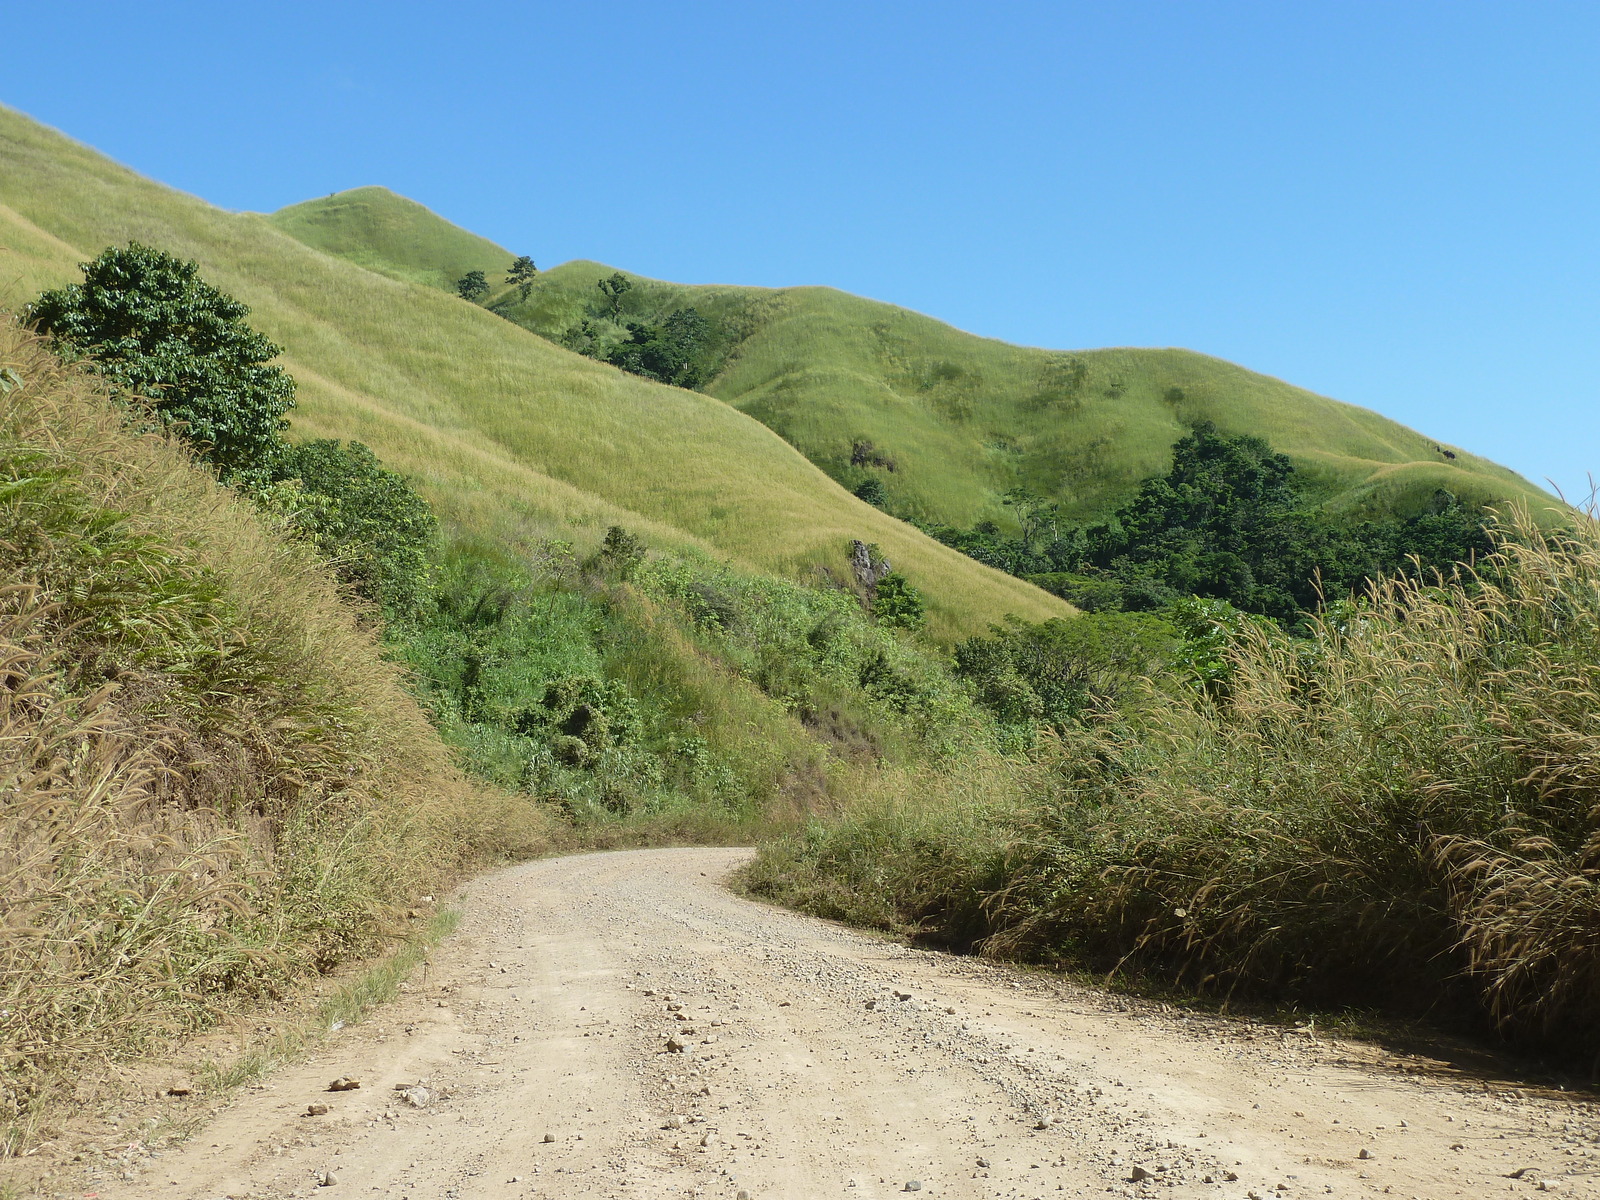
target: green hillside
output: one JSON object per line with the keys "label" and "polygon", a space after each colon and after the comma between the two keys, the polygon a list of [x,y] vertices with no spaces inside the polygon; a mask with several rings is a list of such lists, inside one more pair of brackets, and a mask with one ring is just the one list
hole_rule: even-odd
{"label": "green hillside", "polygon": [[514,255],[491,242],[447,222],[419,204],[381,187],[363,187],[290,206],[271,214],[266,220],[296,239],[319,250],[389,276],[453,292],[457,281],[471,270],[482,270],[493,279],[495,272],[502,272]]}
{"label": "green hillside", "polygon": [[490,306],[547,336],[573,344],[586,320],[604,343],[622,338],[627,322],[657,322],[674,309],[693,307],[713,328],[700,387],[772,427],[838,481],[852,488],[874,475],[883,483],[890,512],[958,527],[984,519],[1011,520],[1000,498],[1019,485],[1060,501],[1068,518],[1100,516],[1131,495],[1140,480],[1167,469],[1171,445],[1197,421],[1210,420],[1225,434],[1254,433],[1291,456],[1328,506],[1407,514],[1444,487],[1471,503],[1523,498],[1543,509],[1552,499],[1512,472],[1457,447],[1447,447],[1374,412],[1339,402],[1186,349],[1123,348],[1062,352],[1015,346],[967,334],[914,312],[824,288],[767,289],[676,285],[635,277],[613,321],[595,284],[614,268],[576,261],[546,272],[525,302],[503,287]]}
{"label": "green hillside", "polygon": [[873,542],[929,596],[931,631],[943,638],[981,629],[1009,612],[1034,620],[1070,611],[1062,602],[999,572],[986,569],[853,498],[770,430],[711,397],[647,382],[581,356],[440,290],[380,274],[303,244],[261,215],[228,213],[144,178],[14,111],[0,109],[0,304],[17,307],[38,292],[76,279],[78,265],[107,245],[139,240],[197,261],[206,279],[252,306],[251,323],[286,348],[283,363],[300,384],[293,436],[356,437],[417,482],[451,532],[519,549],[552,534],[593,546],[609,524],[620,523],[661,547],[694,548],[749,569],[815,580],[821,567],[842,576],[851,538]]}

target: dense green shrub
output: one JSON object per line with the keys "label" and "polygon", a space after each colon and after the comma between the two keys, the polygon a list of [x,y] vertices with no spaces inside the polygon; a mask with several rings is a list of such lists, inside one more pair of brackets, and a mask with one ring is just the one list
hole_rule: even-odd
{"label": "dense green shrub", "polygon": [[429,505],[400,475],[383,467],[371,450],[363,443],[321,439],[286,447],[275,462],[276,484],[259,492],[261,503],[282,515],[290,526],[308,537],[357,593],[381,606],[392,618],[412,615],[427,598],[430,580],[430,563],[437,523]]}
{"label": "dense green shrub", "polygon": [[991,637],[967,639],[955,651],[957,674],[972,685],[979,700],[1005,724],[1028,727],[1039,725],[1062,729],[1091,715],[1115,715],[1147,692],[1151,681],[1169,672],[1183,644],[1178,631],[1169,621],[1151,614],[1103,613],[1032,624],[1016,620],[993,630]]}
{"label": "dense green shrub", "polygon": [[25,310],[26,319],[66,348],[87,358],[124,403],[148,403],[161,422],[195,447],[225,479],[266,475],[282,446],[281,435],[294,402],[294,381],[280,368],[268,365],[281,349],[243,323],[249,308],[201,280],[196,265],[135,242],[124,248],[109,248],[93,261],[82,265],[84,283],[45,292]]}
{"label": "dense green shrub", "polygon": [[875,619],[886,627],[913,630],[920,629],[926,622],[925,602],[919,590],[900,572],[891,572],[878,581],[870,610]]}
{"label": "dense green shrub", "polygon": [[870,477],[853,489],[853,494],[858,498],[881,509],[887,502],[887,492],[881,480],[875,477]]}

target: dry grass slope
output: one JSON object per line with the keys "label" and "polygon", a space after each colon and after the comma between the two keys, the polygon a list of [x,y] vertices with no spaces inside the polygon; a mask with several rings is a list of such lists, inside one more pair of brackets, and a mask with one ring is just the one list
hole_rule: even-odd
{"label": "dry grass slope", "polygon": [[932,631],[945,638],[980,631],[1009,612],[1034,620],[1071,611],[1052,597],[959,555],[855,499],[769,430],[711,397],[648,383],[582,357],[437,289],[386,277],[302,244],[256,214],[230,214],[151,182],[14,112],[0,109],[0,304],[19,305],[43,288],[76,278],[76,265],[109,244],[140,240],[197,261],[206,279],[252,306],[251,323],[288,348],[283,361],[301,385],[294,435],[360,438],[388,463],[412,477],[453,532],[518,547],[550,534],[596,542],[610,523],[624,524],[660,547],[694,547],[754,569],[812,579],[821,565],[843,572],[850,538],[874,542],[929,595]]}
{"label": "dry grass slope", "polygon": [[0,328],[0,496],[0,894],[7,899],[0,931],[0,1153],[25,1136],[27,1119],[77,1060],[128,1053],[207,1023],[220,1009],[375,946],[399,906],[488,858],[537,850],[549,831],[537,805],[470,785],[313,555],[285,541],[163,438],[131,433],[91,380],[63,366],[8,318]]}

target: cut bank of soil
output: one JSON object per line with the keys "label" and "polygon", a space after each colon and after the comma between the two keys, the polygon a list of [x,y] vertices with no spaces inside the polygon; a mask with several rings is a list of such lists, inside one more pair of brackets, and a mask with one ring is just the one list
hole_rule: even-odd
{"label": "cut bank of soil", "polygon": [[[1117,1196],[1255,1198],[1313,1196],[1490,1197],[1552,1192],[1600,1197],[1600,1114],[1592,1102],[1452,1073],[1442,1064],[1248,1020],[1190,1014],[983,962],[916,950],[736,897],[720,882],[748,850],[676,849],[587,855],[534,862],[477,879],[460,891],[465,920],[398,1001],[237,1098],[178,1150],[89,1160],[89,1179],[70,1193],[139,1199],[350,1195],[454,1200],[601,1197],[817,1198]],[[325,1091],[336,1076],[360,1080],[357,1090]]]}

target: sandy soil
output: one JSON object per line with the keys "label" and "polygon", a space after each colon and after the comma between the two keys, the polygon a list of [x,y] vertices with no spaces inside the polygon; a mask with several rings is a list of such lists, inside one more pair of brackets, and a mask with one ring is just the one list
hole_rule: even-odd
{"label": "sandy soil", "polygon": [[[416,1200],[550,1197],[872,1198],[915,1192],[934,1197],[1091,1197],[1514,1196],[1545,1190],[1600,1197],[1600,1116],[1593,1103],[1306,1031],[1178,1011],[984,963],[915,950],[734,897],[720,882],[748,851],[692,849],[611,853],[535,862],[476,880],[460,894],[466,919],[398,1002],[232,1102],[178,1150],[92,1159],[76,1196],[196,1198],[368,1195]],[[326,1091],[339,1075],[360,1080],[358,1090]]]}

